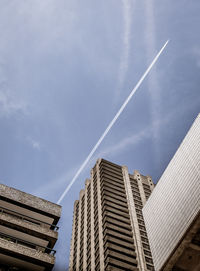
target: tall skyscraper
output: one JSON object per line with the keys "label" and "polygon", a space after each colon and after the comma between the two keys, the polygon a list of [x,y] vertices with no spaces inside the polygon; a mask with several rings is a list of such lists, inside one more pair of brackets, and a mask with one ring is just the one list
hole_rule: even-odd
{"label": "tall skyscraper", "polygon": [[200,116],[199,114],[192,126],[172,159],[160,179],[147,203],[143,209],[143,212],[155,267],[156,271],[200,271]]}
{"label": "tall skyscraper", "polygon": [[28,271],[51,271],[55,262],[55,251],[53,249],[58,237],[58,227],[56,226],[61,214],[61,206],[37,197],[10,187],[0,184],[0,271]]}
{"label": "tall skyscraper", "polygon": [[130,175],[126,166],[120,166],[102,159],[99,159],[94,167],[91,171],[91,179],[86,180],[85,185],[85,190],[81,190],[79,200],[75,201],[74,206],[73,227],[70,254],[70,262],[69,271],[84,271],[127,270],[135,270],[139,271],[154,270],[152,258],[142,213],[143,206],[153,190],[154,186],[150,176],[143,176],[137,171]]}

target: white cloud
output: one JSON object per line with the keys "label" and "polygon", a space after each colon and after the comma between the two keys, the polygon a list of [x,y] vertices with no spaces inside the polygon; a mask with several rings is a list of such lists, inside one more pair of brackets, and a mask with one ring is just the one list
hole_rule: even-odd
{"label": "white cloud", "polygon": [[193,49],[193,53],[196,59],[196,64],[199,69],[200,67],[200,47],[194,47]]}
{"label": "white cloud", "polygon": [[11,91],[5,90],[0,89],[0,116],[9,116],[13,114],[18,112],[22,112],[25,113],[27,107],[25,103],[21,101],[18,101],[14,95],[13,96]]}
{"label": "white cloud", "polygon": [[124,138],[119,142],[105,149],[98,153],[98,157],[103,157],[109,154],[115,155],[116,154],[123,151],[128,147],[131,145],[134,145],[138,143],[145,138],[147,138],[149,135],[149,133],[147,133],[147,130],[150,128],[148,127],[138,133]]}
{"label": "white cloud", "polygon": [[122,88],[125,78],[128,68],[129,63],[130,47],[131,26],[132,20],[132,7],[131,3],[133,3],[129,0],[122,0],[123,10],[123,20],[124,24],[123,41],[123,48],[121,56],[119,71],[119,84],[116,95],[116,101],[119,97],[121,88]]}
{"label": "white cloud", "polygon": [[76,14],[73,10],[71,6],[70,2],[57,3],[57,1],[51,0],[42,1],[38,0],[30,1],[26,1],[24,0],[19,2],[15,0],[15,4],[17,11],[17,23],[21,22],[21,18],[25,18],[27,25],[23,27],[32,34],[34,50],[43,54],[55,50],[55,46],[58,45],[57,50],[61,49],[66,50],[66,45],[70,43],[69,35],[70,31],[72,31],[74,24],[78,19]]}
{"label": "white cloud", "polygon": [[[154,124],[156,123],[162,119],[161,112],[161,89],[156,69],[156,65],[148,78],[148,88],[150,96],[150,105],[151,115],[152,125],[154,126],[152,132],[152,136],[154,139],[155,145],[154,143],[155,156],[158,162],[160,159],[160,150],[159,146],[160,132],[160,126]],[[146,27],[145,31],[146,43],[147,58],[147,62],[150,62],[153,58],[156,53],[156,33],[155,29],[154,10],[154,0],[148,0],[150,1],[145,1],[145,5],[146,23],[145,22]]]}
{"label": "white cloud", "polygon": [[41,150],[41,144],[37,141],[30,137],[28,137],[27,140],[29,142],[33,149],[35,149],[39,151]]}
{"label": "white cloud", "polygon": [[130,49],[130,43],[131,25],[131,4],[129,0],[122,0],[123,6],[123,16],[124,24],[123,43],[123,51],[121,59],[120,68],[119,78],[120,86],[122,85],[128,68],[128,64]]}
{"label": "white cloud", "polygon": [[[44,184],[33,191],[32,193],[37,196],[44,198],[47,198],[51,200],[51,199],[55,194],[56,193],[61,191],[62,187],[65,187],[67,182],[68,184],[77,170],[78,166],[76,166],[65,172],[57,178],[49,181]],[[58,197],[60,196],[58,193]]]}
{"label": "white cloud", "polygon": [[[180,117],[180,116],[186,108],[178,108],[180,109],[176,109],[176,111],[170,111],[165,117],[158,119],[154,120],[149,126],[147,126],[136,134],[130,135],[124,138],[120,141],[107,148],[104,149],[95,155],[95,156],[90,163],[89,167],[91,167],[91,163],[92,164],[94,164],[97,159],[98,158],[107,157],[105,156],[110,155],[114,156],[123,152],[128,148],[137,144],[141,141],[147,138],[152,138],[154,131],[154,129],[162,129],[162,127],[166,127],[174,117],[175,116]],[[189,104],[187,109],[188,109],[194,106],[193,104]]]}
{"label": "white cloud", "polygon": [[[167,127],[170,127],[170,123],[172,119],[177,118],[181,118],[186,111],[191,109],[192,108],[193,108],[199,104],[199,99],[197,99],[191,104],[187,104],[186,106],[182,107],[175,108],[175,110],[171,110],[165,117],[156,119],[148,126],[147,126],[142,130],[135,134],[127,136],[120,141],[107,148],[104,149],[98,153],[94,157],[87,167],[87,168],[91,168],[91,165],[95,163],[97,159],[98,158],[107,157],[105,156],[110,155],[114,156],[123,152],[129,147],[137,144],[141,141],[147,138],[152,138],[153,135],[154,137],[154,130],[160,130]],[[159,142],[157,142],[158,147],[159,149]]]}
{"label": "white cloud", "polygon": [[9,116],[16,113],[26,113],[27,111],[27,104],[21,99],[17,96],[17,93],[14,93],[9,87],[8,81],[5,75],[3,68],[3,64],[1,62],[0,67],[0,117]]}

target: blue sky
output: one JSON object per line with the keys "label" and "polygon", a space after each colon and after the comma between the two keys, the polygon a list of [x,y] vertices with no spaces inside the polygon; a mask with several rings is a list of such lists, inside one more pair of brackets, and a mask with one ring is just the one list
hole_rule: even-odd
{"label": "blue sky", "polygon": [[0,181],[5,184],[52,201],[56,202],[117,111],[163,44],[170,38],[170,42],[158,61],[105,139],[62,203],[63,211],[60,227],[60,238],[56,246],[57,252],[57,263],[54,270],[64,271],[68,264],[69,250],[71,234],[73,203],[79,196],[80,189],[84,188],[85,179],[90,176],[90,170],[97,158],[102,157],[122,165],[127,165],[131,173],[135,168],[143,174],[151,175],[154,181],[157,182],[200,110],[200,42],[199,31],[200,19],[199,15],[200,4],[198,0],[189,1],[183,0],[140,0],[111,0],[105,1],[87,0],[83,1],[61,0],[0,0],[0,151]]}

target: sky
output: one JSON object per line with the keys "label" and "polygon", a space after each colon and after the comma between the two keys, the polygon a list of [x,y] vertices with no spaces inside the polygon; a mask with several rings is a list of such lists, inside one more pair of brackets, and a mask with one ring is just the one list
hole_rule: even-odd
{"label": "sky", "polygon": [[66,271],[69,263],[69,253],[72,225],[73,205],[85,183],[85,179],[90,177],[90,171],[99,157],[121,165],[127,165],[131,174],[136,169],[144,175],[150,175],[156,184],[200,110],[200,40],[199,31],[200,19],[199,15],[200,7],[199,0],[188,1],[184,0],[117,0],[98,1],[94,0],[79,1],[75,0],[0,0],[0,177],[0,182],[4,184],[38,196],[56,203],[63,192],[114,116],[155,56],[169,38],[170,42],[151,71],[108,134],[62,202],[62,217],[59,223],[59,239],[56,245],[57,257],[54,271]]}

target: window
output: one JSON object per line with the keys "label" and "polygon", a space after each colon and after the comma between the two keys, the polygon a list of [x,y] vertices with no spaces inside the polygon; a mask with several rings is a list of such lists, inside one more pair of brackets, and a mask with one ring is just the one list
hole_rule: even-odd
{"label": "window", "polygon": [[155,270],[154,267],[147,264],[148,265],[146,265],[148,270],[153,271]]}
{"label": "window", "polygon": [[145,257],[146,262],[153,264],[153,262],[151,258]]}

